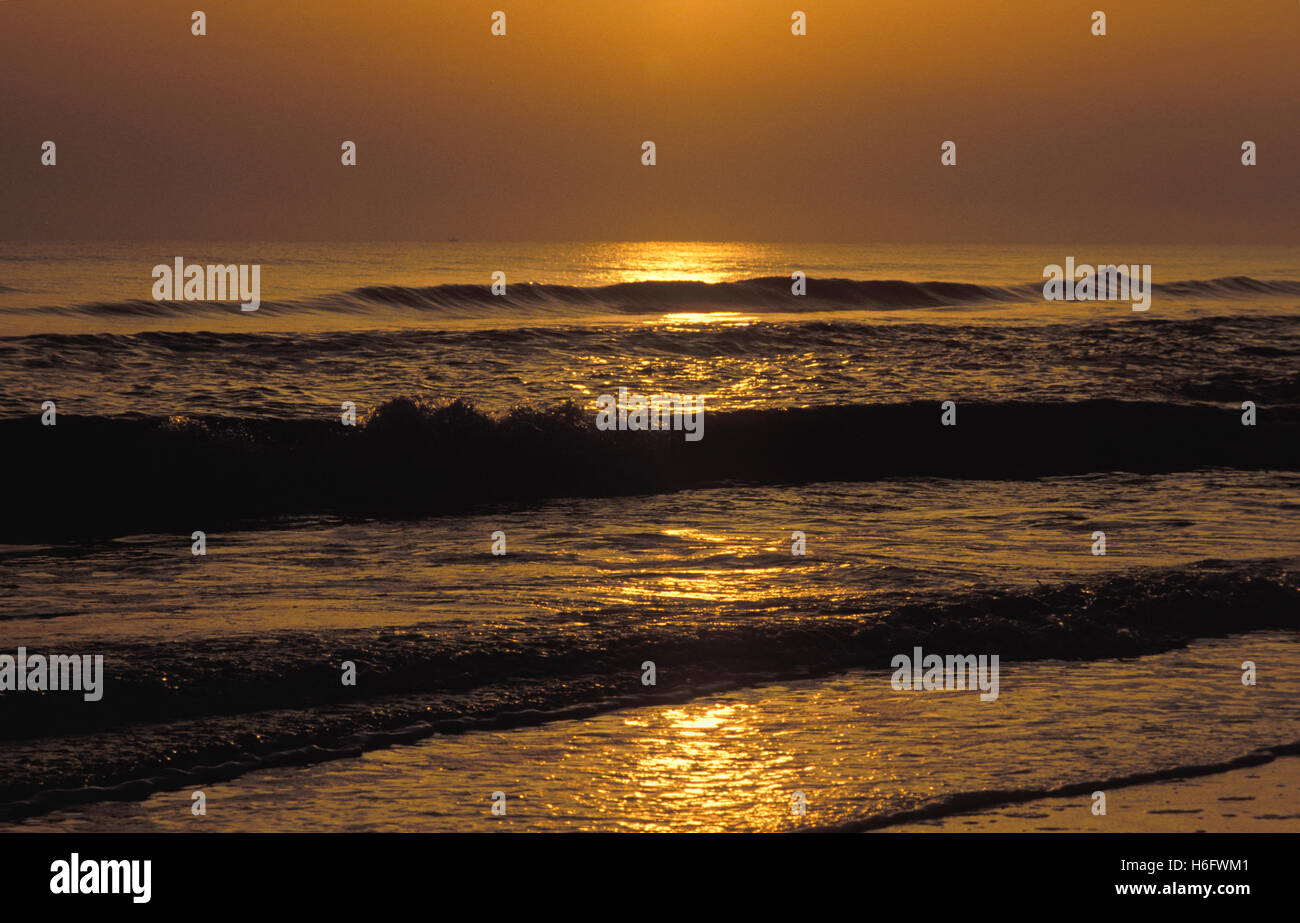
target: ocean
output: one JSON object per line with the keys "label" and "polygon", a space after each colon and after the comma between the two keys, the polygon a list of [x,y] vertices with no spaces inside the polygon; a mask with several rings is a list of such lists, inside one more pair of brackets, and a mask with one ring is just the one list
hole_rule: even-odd
{"label": "ocean", "polygon": [[[0,426],[11,488],[0,530],[0,650],[104,655],[104,698],[36,691],[0,695],[0,823],[19,830],[703,830],[868,829],[908,810],[993,802],[1001,794],[1167,773],[1300,746],[1300,534],[1300,249],[1229,246],[874,246],[683,243],[484,244],[9,243],[0,257]],[[1042,271],[1070,257],[1080,263],[1152,265],[1151,309],[1114,301],[1045,302]],[[597,399],[619,391],[703,395],[703,437],[596,429]],[[261,303],[153,301],[151,269],[174,261],[261,265]],[[1000,656],[1001,694],[893,689],[891,658],[914,651]],[[196,790],[208,794],[208,815],[190,813]],[[41,425],[45,401],[57,408],[57,425]]]}

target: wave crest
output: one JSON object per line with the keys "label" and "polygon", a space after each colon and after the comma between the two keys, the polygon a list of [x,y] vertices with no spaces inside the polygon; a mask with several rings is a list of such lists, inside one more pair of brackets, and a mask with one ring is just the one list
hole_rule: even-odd
{"label": "wave crest", "polygon": [[[509,284],[505,295],[495,296],[488,285],[448,284],[428,286],[368,285],[341,292],[286,301],[264,301],[258,313],[270,315],[303,312],[365,314],[381,310],[404,309],[453,316],[464,313],[481,317],[485,312],[576,315],[589,314],[636,315],[711,310],[738,310],[761,313],[796,313],[957,307],[1042,300],[1042,282],[1000,286],[958,281],[915,282],[877,279],[808,278],[806,296],[792,295],[790,278],[778,276],[716,283],[680,280],[630,282],[598,286],[577,286],[522,282]],[[1212,279],[1156,283],[1153,288],[1162,298],[1219,300],[1248,297],[1300,297],[1300,280],[1261,280],[1243,275]],[[200,313],[241,313],[238,302],[133,300],[44,308],[45,313],[74,316],[117,317],[169,317]],[[30,309],[10,309],[4,313],[30,313]]]}

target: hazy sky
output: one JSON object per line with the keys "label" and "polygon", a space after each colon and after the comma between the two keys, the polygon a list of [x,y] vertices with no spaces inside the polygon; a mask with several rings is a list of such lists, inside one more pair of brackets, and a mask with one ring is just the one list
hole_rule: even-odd
{"label": "hazy sky", "polygon": [[[1300,3],[1295,0],[532,0],[222,0],[79,0],[0,0],[0,235],[7,238],[572,240],[615,239],[834,241],[1300,241]],[[939,166],[940,143],[957,142],[958,166]],[[1258,167],[1240,165],[1242,141],[1258,143]],[[344,139],[358,143],[358,166],[339,164]],[[791,11],[807,12],[808,36],[791,35]],[[1091,35],[1092,10],[1106,10],[1108,36]],[[44,140],[57,142],[57,167],[39,164]],[[207,13],[207,36],[191,35],[191,10]],[[507,13],[507,36],[490,35],[491,13]],[[645,139],[658,145],[658,165],[640,164]]]}

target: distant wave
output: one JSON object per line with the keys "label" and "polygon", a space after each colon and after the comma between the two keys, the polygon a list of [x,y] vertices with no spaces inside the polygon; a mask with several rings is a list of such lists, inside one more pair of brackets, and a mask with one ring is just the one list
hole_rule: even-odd
{"label": "distant wave", "polygon": [[555,497],[636,495],[735,482],[766,484],[920,476],[1005,480],[1110,471],[1149,473],[1211,467],[1300,470],[1300,408],[1269,408],[1267,425],[1242,427],[1239,407],[1119,401],[961,403],[958,426],[941,426],[937,401],[709,412],[706,404],[702,441],[687,442],[682,432],[601,432],[594,426],[594,411],[571,404],[545,409],[520,407],[501,417],[483,413],[464,401],[430,405],[404,396],[377,407],[355,428],[337,421],[188,417],[128,419],[61,415],[57,427],[39,426],[36,415],[0,421],[0,441],[6,446],[11,484],[51,487],[11,492],[0,526],[0,541],[59,541],[175,528],[188,535],[192,522],[233,525],[264,517],[314,513],[402,517],[466,511],[490,502],[531,502]]}
{"label": "distant wave", "polygon": [[698,309],[729,309],[777,312],[953,306],[1025,299],[1024,293],[1017,289],[958,282],[909,282],[890,280],[809,279],[807,295],[796,296],[791,293],[791,280],[786,277],[767,277],[715,284],[695,281],[644,281],[592,287],[532,284],[510,285],[505,296],[495,298],[485,286],[447,285],[419,288],[392,286],[366,286],[345,294],[360,301],[430,309],[511,304],[525,306],[612,310],[629,314],[649,314]]}
{"label": "distant wave", "polygon": [[[1300,585],[1292,558],[1248,562],[1212,561],[1016,591],[986,591],[911,601],[877,611],[826,611],[740,625],[701,619],[686,625],[593,616],[582,633],[557,626],[520,639],[433,625],[410,631],[276,632],[274,669],[266,669],[268,636],[232,636],[175,644],[168,640],[103,645],[108,695],[91,710],[75,696],[7,697],[0,701],[0,766],[0,820],[40,813],[71,803],[142,796],[200,779],[214,781],[266,766],[319,762],[436,734],[532,725],[656,702],[680,701],[756,682],[820,675],[862,666],[886,672],[892,654],[914,647],[998,652],[1003,661],[1132,657],[1166,651],[1196,638],[1251,631],[1300,629]],[[59,766],[20,758],[27,741],[85,733]],[[655,688],[642,687],[628,651],[654,651],[671,666]],[[337,664],[354,660],[366,680],[354,688],[339,684]]]}
{"label": "distant wave", "polygon": [[[621,314],[634,315],[702,311],[743,311],[757,313],[790,313],[956,307],[1042,300],[1042,282],[998,286],[957,281],[912,282],[893,280],[807,279],[807,295],[793,296],[789,277],[778,276],[719,283],[692,281],[641,281],[589,287],[521,282],[509,284],[505,295],[494,296],[487,285],[451,284],[421,287],[370,284],[347,291],[278,302],[264,301],[258,313],[273,315],[307,312],[355,314],[397,309],[452,315],[466,312],[478,317],[487,312],[576,315]],[[1162,298],[1211,300],[1300,296],[1300,280],[1258,280],[1244,275],[1212,279],[1156,283],[1154,292]],[[210,313],[241,313],[237,302],[134,300],[43,308],[40,313],[71,316],[168,317]],[[3,313],[31,313],[32,309],[7,308]]]}

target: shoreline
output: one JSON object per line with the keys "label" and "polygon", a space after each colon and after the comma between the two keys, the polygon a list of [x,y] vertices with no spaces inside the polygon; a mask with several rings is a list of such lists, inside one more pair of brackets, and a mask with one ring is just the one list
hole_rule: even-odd
{"label": "shoreline", "polygon": [[[25,832],[472,832],[506,828],[516,832],[857,832],[869,829],[972,830],[981,813],[1048,813],[1025,824],[1067,829],[1071,802],[1087,812],[1093,790],[1105,788],[1109,802],[1103,830],[1142,830],[1151,824],[1132,821],[1135,793],[1166,793],[1194,778],[1229,799],[1210,817],[1203,806],[1167,798],[1149,808],[1193,812],[1162,816],[1179,830],[1237,829],[1237,815],[1258,821],[1266,829],[1300,830],[1293,793],[1300,741],[1296,667],[1300,637],[1280,633],[1206,640],[1154,657],[1097,662],[1030,661],[1005,668],[1000,699],[990,704],[969,693],[915,694],[894,691],[884,670],[855,670],[829,677],[798,679],[527,726],[438,735],[303,766],[275,766],[232,775],[219,765],[176,790],[120,793],[124,799],[65,807],[12,825]],[[1242,686],[1235,665],[1246,659],[1269,664],[1274,681],[1252,688]],[[488,797],[499,790],[508,796],[509,814],[492,814]],[[206,792],[207,815],[191,814],[193,791]],[[803,793],[806,812],[793,810],[794,793]]]}
{"label": "shoreline", "polygon": [[1204,775],[1179,777],[1106,790],[1106,815],[1093,815],[1091,793],[1044,797],[932,818],[907,821],[872,831],[882,833],[1168,833],[1204,832],[1213,833],[1293,833],[1300,827],[1300,755],[1281,755],[1265,762]]}

